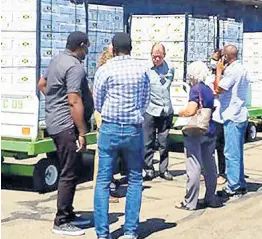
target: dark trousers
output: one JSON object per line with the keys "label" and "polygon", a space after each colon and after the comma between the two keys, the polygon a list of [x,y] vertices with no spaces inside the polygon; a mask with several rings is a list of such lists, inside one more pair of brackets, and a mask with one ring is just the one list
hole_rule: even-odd
{"label": "dark trousers", "polygon": [[216,123],[216,147],[218,158],[218,166],[219,176],[225,176],[225,170],[226,166],[224,152],[225,143],[224,134],[224,125],[219,123]]}
{"label": "dark trousers", "polygon": [[52,137],[56,146],[60,162],[60,167],[61,169],[58,186],[57,205],[57,211],[54,223],[58,225],[68,222],[73,219],[75,215],[73,211],[73,201],[75,193],[77,181],[77,176],[76,172],[77,168],[77,154],[76,152],[77,148],[76,143],[77,137],[74,129],[70,129],[53,136]]}
{"label": "dark trousers", "polygon": [[168,141],[169,131],[171,127],[172,123],[173,115],[156,117],[147,113],[145,114],[144,127],[144,133],[145,155],[145,164],[144,169],[147,170],[152,170],[154,169],[153,165],[154,147],[155,149],[156,133],[158,136],[159,149],[160,157],[160,162],[159,169],[160,173],[164,173],[168,168]]}

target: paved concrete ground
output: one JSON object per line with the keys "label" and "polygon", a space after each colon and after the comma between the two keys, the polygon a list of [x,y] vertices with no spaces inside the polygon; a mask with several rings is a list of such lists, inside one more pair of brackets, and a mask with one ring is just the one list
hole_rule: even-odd
{"label": "paved concrete ground", "polygon": [[[151,182],[144,183],[145,189],[143,195],[143,200],[141,213],[140,238],[160,239],[165,238],[180,238],[187,239],[195,238],[208,239],[212,238],[219,239],[229,238],[234,239],[243,238],[247,238],[257,239],[262,238],[262,140],[256,142],[245,145],[245,165],[246,173],[249,177],[248,182],[249,193],[241,198],[235,198],[230,200],[225,207],[218,209],[205,209],[192,212],[179,210],[174,207],[175,202],[181,201],[185,192],[185,184],[186,180],[184,158],[183,153],[174,152],[170,153],[170,168],[172,173],[176,176],[173,182],[167,182],[157,178]],[[27,191],[4,189],[2,192],[2,239],[57,239],[63,237],[52,234],[51,230],[53,217],[55,213],[56,201],[56,192],[41,195],[33,192]],[[83,213],[84,216],[89,217],[93,220],[93,197],[92,182],[80,184],[78,187],[75,199],[75,208]],[[123,195],[119,204],[114,204],[110,206],[110,213],[111,231],[114,238],[118,238],[122,232],[121,227],[124,221],[124,217],[123,213],[125,200],[124,195],[126,187],[124,184],[120,190]],[[78,238],[80,239],[86,238],[95,239],[96,237],[93,225],[86,230],[86,235]],[[201,188],[201,195],[203,195],[204,186],[202,183]],[[262,133],[259,137],[262,139]]]}

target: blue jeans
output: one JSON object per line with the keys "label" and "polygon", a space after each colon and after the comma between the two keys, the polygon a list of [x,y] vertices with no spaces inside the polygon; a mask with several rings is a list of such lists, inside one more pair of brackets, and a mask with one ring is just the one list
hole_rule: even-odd
{"label": "blue jeans", "polygon": [[94,217],[97,236],[103,238],[108,238],[109,234],[109,220],[108,216],[109,204],[109,187],[113,172],[113,166],[117,159],[120,152],[121,152],[125,161],[128,171],[128,186],[126,198],[125,217],[124,234],[129,235],[136,236],[137,234],[141,204],[142,196],[142,186],[143,180],[142,175],[142,171],[144,160],[143,130],[141,125],[125,125],[103,122],[100,131],[98,140],[99,158],[99,166],[96,184],[94,202]]}
{"label": "blue jeans", "polygon": [[246,188],[246,184],[244,172],[244,166],[243,157],[244,149],[245,135],[246,129],[248,122],[236,123],[229,120],[224,123],[225,144],[224,153],[226,161],[227,186],[228,192],[233,192],[240,188]]}

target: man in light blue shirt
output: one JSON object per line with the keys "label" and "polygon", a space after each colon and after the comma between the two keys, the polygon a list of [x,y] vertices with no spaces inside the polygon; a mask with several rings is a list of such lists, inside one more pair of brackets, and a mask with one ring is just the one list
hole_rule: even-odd
{"label": "man in light blue shirt", "polygon": [[155,176],[153,164],[153,159],[156,137],[156,133],[158,136],[159,149],[160,157],[160,166],[159,164],[160,177],[161,177],[167,180],[173,180],[172,175],[168,171],[168,139],[169,131],[172,125],[173,111],[170,95],[170,87],[174,77],[174,67],[169,64],[164,60],[165,54],[165,47],[161,44],[155,44],[152,48],[151,54],[153,63],[149,73],[151,89],[151,98],[150,103],[146,111],[144,125],[145,158],[145,169],[146,173],[145,180],[152,180]]}
{"label": "man in light blue shirt", "polygon": [[[237,48],[233,45],[229,45],[223,48],[223,59],[218,64],[215,85],[216,92],[221,94],[220,99],[221,107],[220,112],[224,123],[225,143],[225,147],[224,152],[226,160],[227,186],[222,192],[222,194],[228,196],[241,195],[247,193],[244,172],[243,154],[244,148],[244,137],[248,121],[248,111],[246,105],[246,99],[248,91],[248,87],[249,83],[247,71],[239,61],[237,60],[238,52]],[[227,65],[226,69],[224,65]],[[222,77],[223,70],[224,72]]]}

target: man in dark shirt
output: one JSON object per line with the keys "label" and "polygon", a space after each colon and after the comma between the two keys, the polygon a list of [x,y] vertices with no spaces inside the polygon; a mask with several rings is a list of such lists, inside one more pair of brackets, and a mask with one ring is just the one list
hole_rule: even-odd
{"label": "man in dark shirt", "polygon": [[[38,85],[40,90],[45,94],[46,106],[46,120],[47,130],[49,134],[53,139],[56,146],[58,155],[60,160],[61,170],[58,187],[57,206],[57,213],[54,221],[53,232],[58,234],[73,235],[83,235],[85,231],[75,226],[86,222],[74,214],[72,205],[76,187],[77,179],[76,170],[77,156],[77,152],[85,149],[86,145],[85,136],[87,129],[85,118],[85,111],[89,111],[84,106],[89,89],[84,68],[82,64],[88,51],[89,43],[86,33],[76,31],[70,34],[67,39],[66,50],[52,59],[44,76],[39,81]],[[79,144],[77,147],[77,140]]]}

